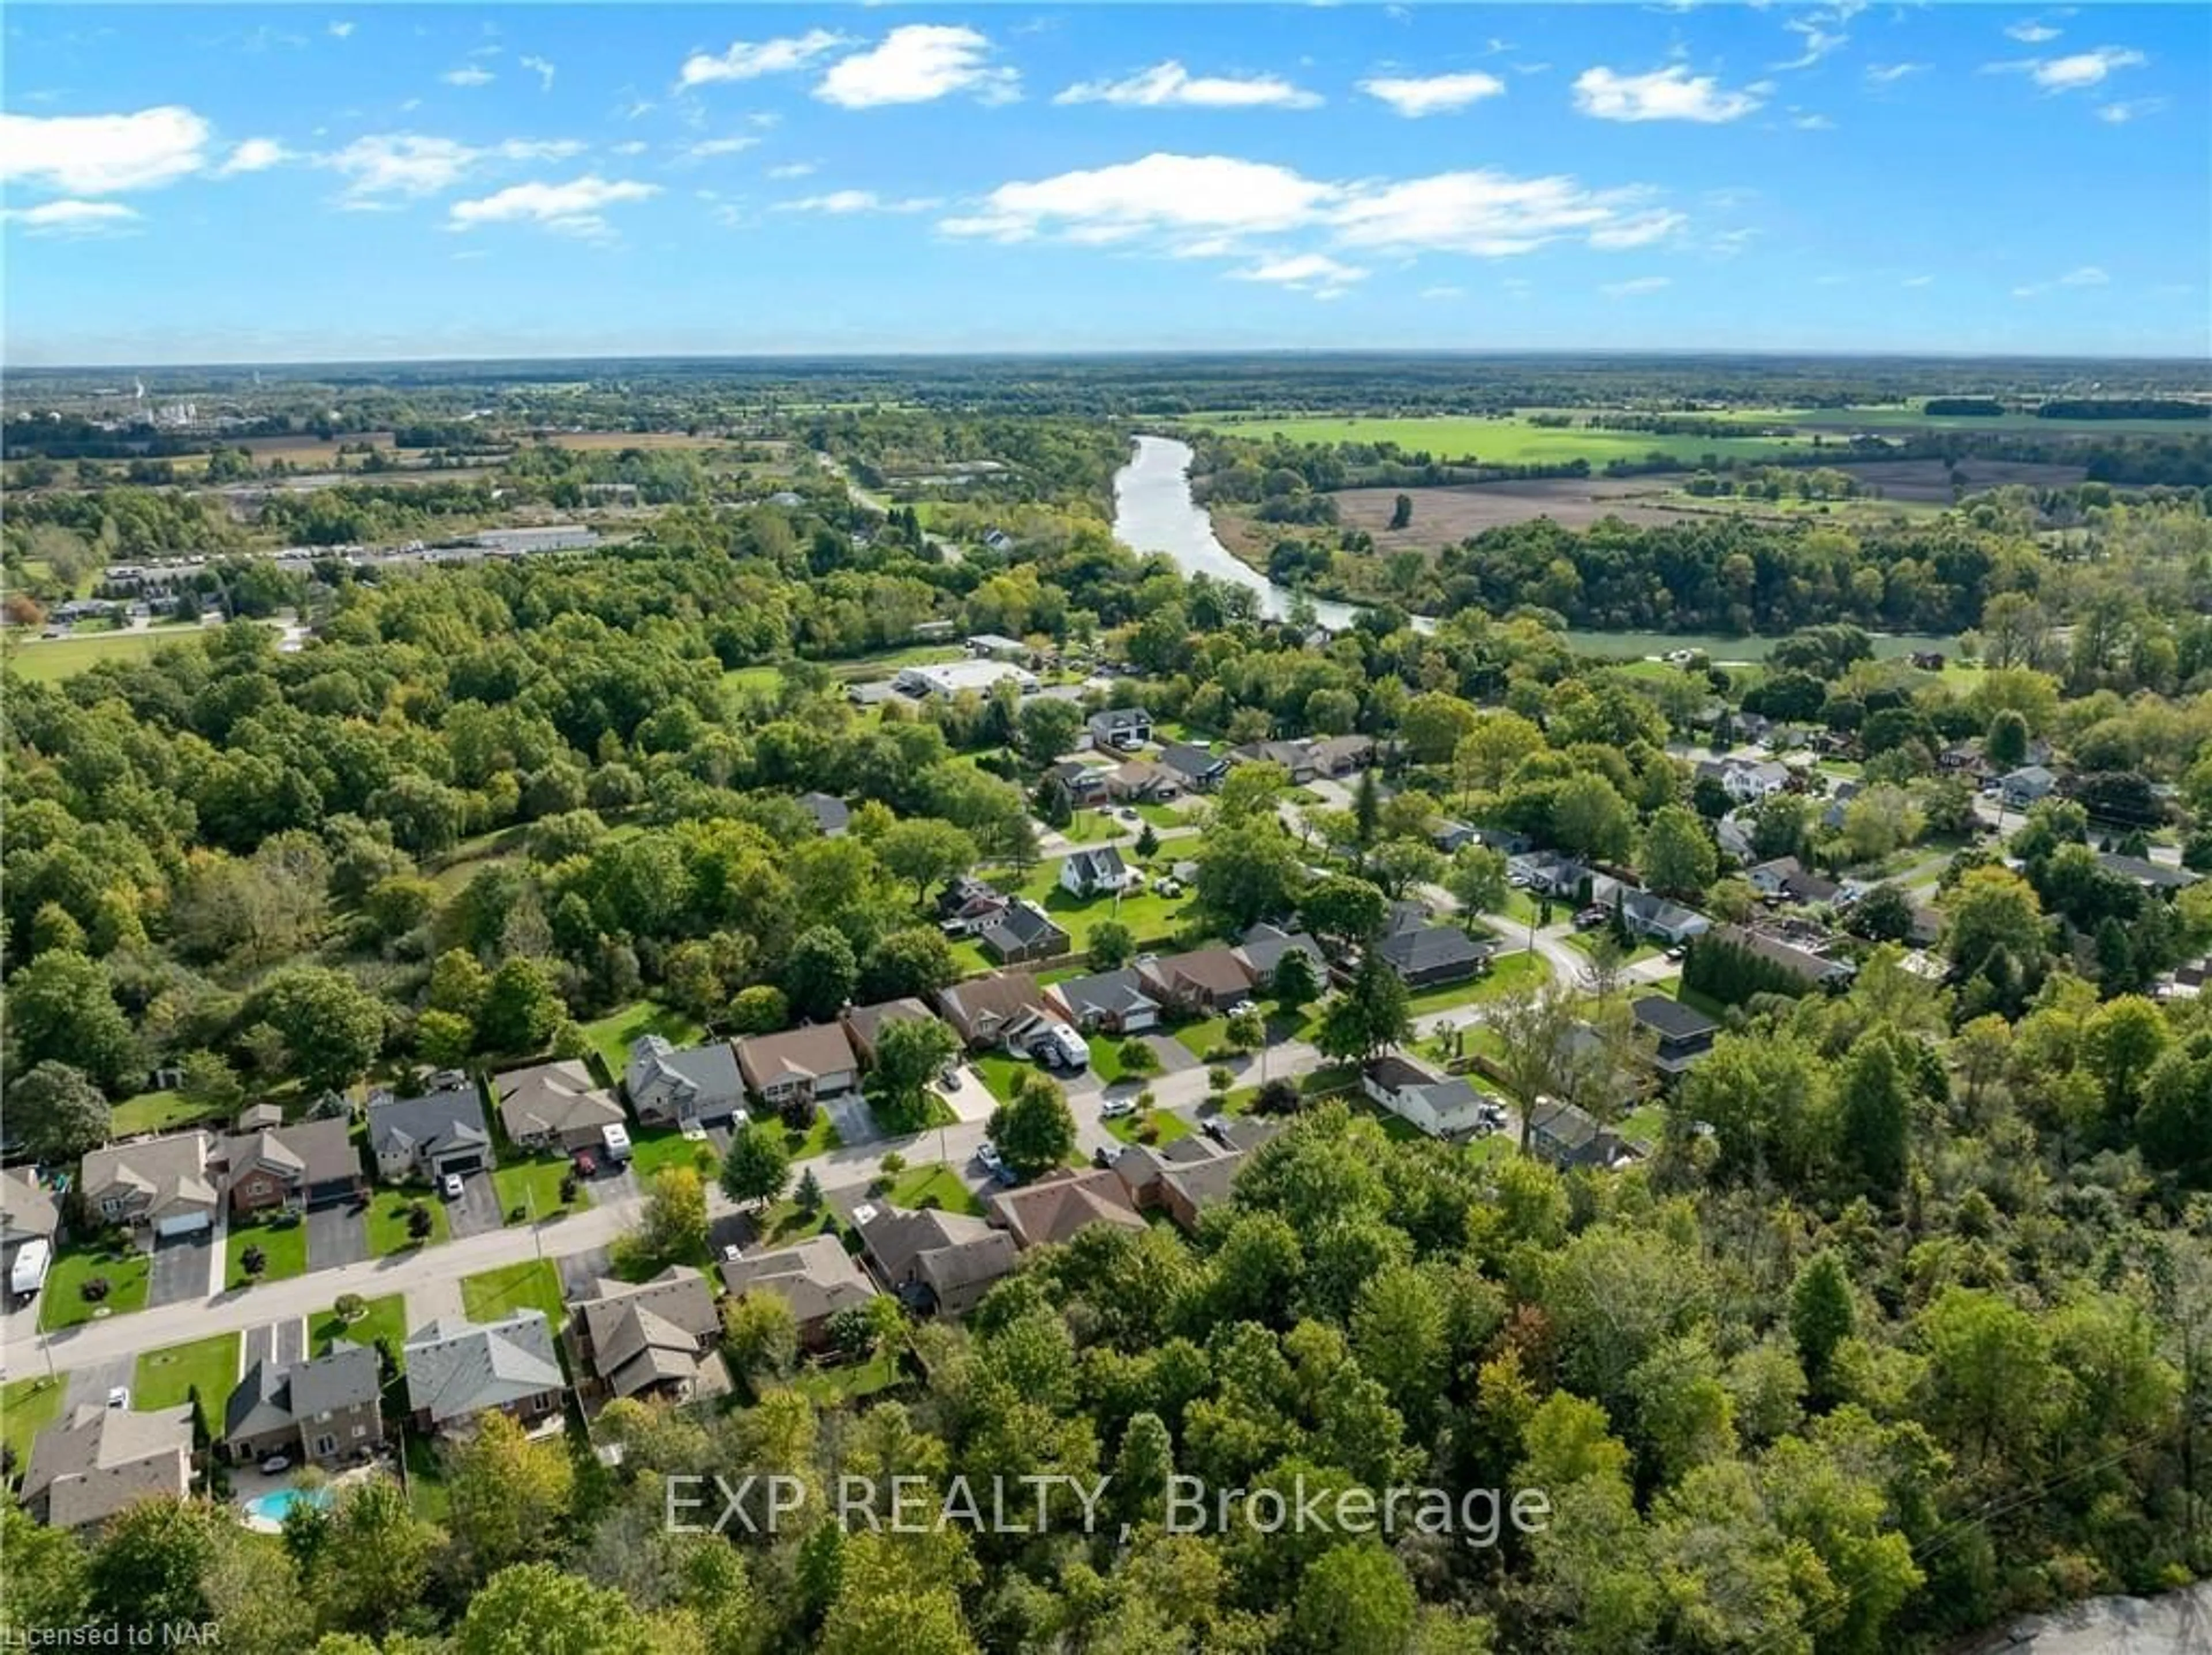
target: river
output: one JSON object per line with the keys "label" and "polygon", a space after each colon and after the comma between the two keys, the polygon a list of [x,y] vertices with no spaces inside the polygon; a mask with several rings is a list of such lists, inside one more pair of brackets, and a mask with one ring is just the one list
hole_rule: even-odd
{"label": "river", "polygon": [[[1188,575],[1202,575],[1258,593],[1262,613],[1271,618],[1286,618],[1303,594],[1272,582],[1231,554],[1214,534],[1208,514],[1194,500],[1188,478],[1194,452],[1185,442],[1158,435],[1139,435],[1134,459],[1115,476],[1114,532],[1120,541],[1139,553],[1164,553]],[[1351,605],[1306,597],[1318,624],[1334,631],[1349,628],[1356,611]]]}

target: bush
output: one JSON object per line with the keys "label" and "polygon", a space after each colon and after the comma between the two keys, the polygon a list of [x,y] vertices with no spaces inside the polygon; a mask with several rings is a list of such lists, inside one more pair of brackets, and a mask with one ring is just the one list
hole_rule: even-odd
{"label": "bush", "polygon": [[410,1237],[417,1241],[426,1240],[434,1230],[434,1219],[429,1208],[419,1200],[410,1203],[407,1212],[407,1228]]}
{"label": "bush", "polygon": [[250,1278],[260,1276],[267,1269],[267,1258],[264,1250],[257,1244],[245,1248],[240,1257],[240,1267],[244,1274]]}
{"label": "bush", "polygon": [[104,1276],[93,1276],[82,1284],[80,1290],[81,1298],[86,1302],[97,1303],[105,1299],[110,1293],[111,1286],[109,1280]]}
{"label": "bush", "polygon": [[349,1293],[339,1296],[333,1305],[334,1311],[341,1322],[350,1323],[362,1318],[367,1313],[367,1301],[361,1294]]}

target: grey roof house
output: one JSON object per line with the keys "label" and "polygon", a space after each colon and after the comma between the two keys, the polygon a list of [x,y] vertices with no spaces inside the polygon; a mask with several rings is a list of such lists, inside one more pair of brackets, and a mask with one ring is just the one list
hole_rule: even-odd
{"label": "grey roof house", "polygon": [[1073,1025],[1086,1031],[1104,1031],[1117,1034],[1130,1034],[1155,1027],[1160,1019],[1161,1005],[1146,989],[1143,978],[1134,967],[1125,967],[1114,970],[1067,978],[1047,989],[1046,996]]}
{"label": "grey roof house", "polygon": [[865,1204],[854,1209],[853,1222],[882,1281],[908,1305],[918,1311],[957,1316],[972,1308],[996,1282],[1018,1268],[1015,1238],[981,1220],[935,1209],[906,1211],[883,1205]]}
{"label": "grey roof house", "polygon": [[[325,1119],[254,1128],[231,1138],[218,1148],[233,1211],[248,1213],[281,1205],[299,1208],[315,1208],[359,1196],[364,1185],[362,1161],[345,1119]],[[240,1123],[266,1117],[256,1110],[248,1110]]]}
{"label": "grey roof house", "polygon": [[1086,719],[1086,729],[1093,742],[1099,746],[1131,750],[1152,739],[1152,717],[1145,708],[1134,707],[1110,709],[1093,714]]}
{"label": "grey roof house", "polygon": [[484,1324],[450,1317],[435,1320],[408,1336],[404,1348],[410,1415],[416,1429],[440,1433],[464,1425],[483,1412],[496,1410],[528,1423],[557,1409],[566,1387],[551,1332],[543,1312],[532,1308]]}
{"label": "grey roof house", "polygon": [[80,1530],[94,1529],[137,1501],[151,1498],[182,1500],[189,1495],[193,1443],[192,1411],[189,1405],[145,1413],[85,1402],[38,1433],[25,1469],[19,1497],[35,1519],[58,1529]]}
{"label": "grey roof house", "polygon": [[142,1244],[210,1230],[218,1208],[219,1159],[212,1135],[198,1129],[102,1147],[83,1156],[78,1185],[87,1206],[107,1224],[128,1225]]}
{"label": "grey roof house", "polygon": [[624,1076],[624,1088],[641,1123],[648,1125],[714,1124],[730,1121],[742,1112],[744,1086],[735,1056],[728,1043],[718,1041],[678,1050],[659,1035],[647,1035],[633,1044]]}
{"label": "grey roof house", "polygon": [[1418,925],[1395,930],[1373,944],[1376,954],[1411,989],[1467,980],[1480,972],[1491,951],[1487,945],[1476,942],[1457,926]]}
{"label": "grey roof house", "polygon": [[984,954],[1000,964],[1053,957],[1066,952],[1070,946],[1070,936],[1036,904],[1025,898],[1015,898],[981,930],[978,940]]}
{"label": "grey roof house", "polygon": [[489,1169],[494,1164],[491,1141],[477,1085],[453,1071],[433,1076],[433,1090],[416,1098],[399,1098],[386,1094],[372,1097],[368,1108],[368,1140],[380,1177],[392,1183],[418,1176],[433,1179]]}
{"label": "grey roof house", "polygon": [[639,1284],[601,1278],[590,1296],[573,1300],[566,1336],[585,1393],[595,1396],[654,1396],[681,1402],[726,1390],[728,1376],[714,1350],[722,1329],[711,1282],[699,1270],[678,1264]]}
{"label": "grey roof house", "polygon": [[231,1393],[225,1408],[222,1448],[233,1463],[252,1463],[275,1453],[324,1464],[371,1452],[383,1441],[380,1363],[375,1349],[340,1339],[319,1359],[284,1366],[267,1359],[256,1361]]}
{"label": "grey roof house", "polygon": [[811,792],[799,795],[799,803],[813,818],[821,832],[826,837],[840,837],[847,831],[850,819],[850,810],[843,800],[830,794],[819,792]]}
{"label": "grey roof house", "polygon": [[568,1060],[504,1072],[492,1078],[491,1087],[502,1125],[509,1139],[518,1144],[573,1150],[599,1146],[605,1126],[626,1124],[626,1116],[618,1101],[595,1083],[582,1062]]}
{"label": "grey roof house", "polygon": [[877,1295],[875,1287],[836,1235],[817,1234],[790,1245],[725,1261],[720,1268],[724,1284],[732,1296],[759,1292],[781,1298],[792,1308],[802,1342],[815,1348],[827,1342],[830,1319],[842,1311],[862,1306]]}
{"label": "grey roof house", "polygon": [[1200,791],[1216,786],[1230,768],[1226,760],[1217,757],[1205,748],[1185,743],[1170,743],[1162,749],[1159,763],[1178,775],[1186,787]]}

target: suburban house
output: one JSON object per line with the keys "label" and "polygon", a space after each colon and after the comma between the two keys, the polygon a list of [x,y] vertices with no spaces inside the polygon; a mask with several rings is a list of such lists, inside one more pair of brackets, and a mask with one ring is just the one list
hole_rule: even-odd
{"label": "suburban house", "polygon": [[906,997],[860,1007],[847,1007],[839,1016],[854,1055],[864,1067],[872,1067],[876,1061],[877,1050],[884,1029],[894,1023],[907,1020],[938,1020],[934,1013],[919,999]]}
{"label": "suburban house", "polygon": [[1279,1124],[1237,1117],[1221,1128],[1226,1143],[1206,1134],[1194,1134],[1164,1145],[1129,1145],[1115,1155],[1113,1168],[1139,1212],[1163,1211],[1185,1232],[1195,1232],[1204,1210],[1225,1203],[1247,1157],[1281,1131]]}
{"label": "suburban house", "polygon": [[817,1349],[828,1342],[830,1320],[843,1309],[863,1307],[878,1294],[874,1287],[836,1235],[815,1234],[788,1246],[726,1260],[720,1266],[723,1284],[733,1297],[750,1293],[769,1293],[783,1299],[793,1311],[802,1345]]}
{"label": "suburban house", "polygon": [[1636,1000],[1630,1009],[1638,1022],[1656,1037],[1657,1044],[1650,1061],[1666,1080],[1676,1079],[1710,1051],[1720,1025],[1706,1015],[1674,999],[1655,995]]}
{"label": "suburban house", "polygon": [[971,1049],[998,1045],[1012,1033],[1048,1014],[1042,991],[1030,974],[1014,972],[968,980],[936,991],[939,1011]]}
{"label": "suburban house", "polygon": [[1788,787],[1791,776],[1786,766],[1772,760],[1757,761],[1731,758],[1698,763],[1695,768],[1698,779],[1716,781],[1733,801],[1741,804],[1763,799]]}
{"label": "suburban house", "polygon": [[550,1329],[543,1311],[532,1308],[483,1324],[454,1316],[434,1320],[406,1336],[403,1350],[411,1422],[418,1431],[444,1433],[465,1425],[481,1413],[497,1410],[526,1425],[559,1410],[566,1386]]}
{"label": "suburban house", "polygon": [[1104,710],[1090,715],[1085,724],[1091,739],[1097,747],[1131,751],[1151,741],[1152,734],[1152,721],[1148,710],[1139,707]]}
{"label": "suburban house", "polygon": [[1122,1181],[1110,1169],[1077,1170],[1062,1167],[1015,1189],[998,1190],[987,1202],[990,1221],[1011,1234],[1022,1249],[1064,1243],[1085,1228],[1101,1222],[1134,1231],[1146,1227]]}
{"label": "suburban house", "polygon": [[1018,1268],[1018,1250],[1013,1237],[979,1219],[936,1209],[905,1211],[885,1205],[864,1204],[854,1208],[851,1220],[880,1281],[910,1308],[923,1312],[959,1317],[973,1308],[997,1281]]}
{"label": "suburban house", "polygon": [[1105,785],[1109,799],[1128,803],[1169,802],[1181,795],[1184,784],[1179,773],[1153,761],[1139,759],[1124,763],[1107,773]]}
{"label": "suburban house", "polygon": [[940,928],[951,936],[974,936],[1006,909],[1010,898],[982,879],[963,874],[951,880],[939,897],[937,910]]}
{"label": "suburban house", "polygon": [[1017,897],[979,932],[978,940],[983,954],[1000,964],[1053,958],[1066,952],[1072,944],[1068,934],[1032,901]]}
{"label": "suburban house", "polygon": [[1711,921],[1705,916],[1642,889],[1624,889],[1619,897],[1623,919],[1632,933],[1668,946],[1680,945],[1711,928]]}
{"label": "suburban house", "polygon": [[606,1126],[627,1126],[625,1112],[613,1096],[595,1084],[583,1062],[568,1060],[504,1072],[493,1077],[490,1088],[507,1137],[518,1145],[568,1151],[596,1147],[603,1143]]}
{"label": "suburban house", "polygon": [[842,837],[849,826],[850,809],[843,800],[835,796],[817,791],[800,794],[798,802],[812,818],[820,831],[827,837]]}
{"label": "suburban house", "polygon": [[1374,1102],[1431,1137],[1452,1139],[1474,1135],[1486,1122],[1482,1110],[1487,1101],[1464,1079],[1440,1074],[1402,1055],[1390,1052],[1371,1061],[1361,1069],[1361,1092]]}
{"label": "suburban house", "polygon": [[1150,956],[1139,959],[1136,968],[1147,992],[1163,1005],[1189,1013],[1213,1013],[1249,999],[1253,983],[1249,969],[1235,950],[1221,946],[1165,957]]}
{"label": "suburban house", "polygon": [[493,1165],[492,1145],[477,1086],[455,1071],[433,1076],[433,1089],[422,1096],[400,1099],[381,1092],[371,1097],[368,1110],[368,1140],[380,1177],[389,1183],[419,1177],[430,1179],[488,1170]]}
{"label": "suburban house", "polygon": [[1553,1098],[1539,1098],[1529,1116],[1529,1146],[1533,1152],[1564,1171],[1573,1168],[1608,1169],[1638,1158],[1636,1150],[1583,1109]]}
{"label": "suburban house", "polygon": [[1065,761],[1049,767],[1045,773],[1048,778],[1058,782],[1066,792],[1071,805],[1076,807],[1094,807],[1103,803],[1107,796],[1107,770],[1073,761]]}
{"label": "suburban house", "polygon": [[95,1149],[82,1158],[79,1186],[88,1208],[108,1225],[128,1225],[142,1244],[210,1231],[218,1208],[218,1160],[211,1135],[198,1129]]}
{"label": "suburban house", "polygon": [[1806,989],[1831,987],[1846,982],[1855,972],[1849,963],[1827,958],[1771,934],[1725,923],[1716,927],[1708,934],[1715,941],[1744,951],[1783,970]]}
{"label": "suburban house", "polygon": [[859,1062],[841,1023],[832,1022],[748,1037],[737,1043],[738,1064],[750,1090],[770,1109],[779,1110],[798,1101],[837,1097],[859,1085]]}
{"label": "suburban house", "polygon": [[1201,791],[1212,789],[1227,773],[1229,764],[1205,748],[1187,743],[1169,743],[1163,747],[1159,763],[1177,776],[1187,788]]}
{"label": "suburban house", "polygon": [[1989,767],[1984,758],[1981,740],[1977,739],[1949,744],[1938,751],[1936,761],[1938,768],[1946,773],[1968,775],[1985,774]]}
{"label": "suburban house", "polygon": [[1578,861],[1553,851],[1533,851],[1508,856],[1509,882],[1538,892],[1572,899],[1577,896],[1584,882],[1593,878],[1592,871]]}
{"label": "suburban house", "polygon": [[1746,878],[1761,897],[1804,904],[1832,902],[1842,892],[1842,886],[1805,868],[1797,857],[1786,856],[1763,862],[1748,870]]}
{"label": "suburban house", "polygon": [[320,1358],[285,1366],[266,1358],[255,1361],[229,1396],[223,1414],[222,1449],[234,1463],[253,1463],[275,1454],[324,1465],[368,1453],[383,1443],[385,1434],[380,1409],[381,1378],[380,1357],[374,1348],[339,1338]]}
{"label": "suburban house", "polygon": [[20,1489],[20,1499],[35,1519],[58,1530],[93,1530],[142,1499],[185,1500],[190,1494],[193,1445],[192,1410],[189,1404],[146,1413],[84,1402],[40,1432],[33,1443]]}
{"label": "suburban house", "polygon": [[52,1244],[60,1226],[57,1202],[24,1170],[0,1170],[0,1275],[10,1299],[37,1292],[43,1285],[52,1255]]}
{"label": "suburban house", "polygon": [[2203,876],[2180,866],[2158,863],[2144,858],[2113,852],[2098,852],[2097,862],[2105,872],[2131,882],[2143,889],[2168,897],[2198,882]]}
{"label": "suburban house", "polygon": [[1492,951],[1491,945],[1472,939],[1457,925],[1413,924],[1392,930],[1372,945],[1377,957],[1398,975],[1409,989],[1467,981],[1481,971]]}
{"label": "suburban house", "polygon": [[342,1119],[321,1119],[249,1129],[228,1140],[217,1151],[227,1171],[227,1187],[232,1211],[245,1214],[281,1206],[303,1210],[360,1197],[365,1184],[360,1155],[350,1136],[349,1123]]}
{"label": "suburban house", "polygon": [[2029,764],[2012,770],[2002,776],[1998,783],[2003,804],[2008,808],[2023,810],[2049,795],[2056,788],[2057,778],[2051,770],[2042,764]]}
{"label": "suburban house", "polygon": [[600,1278],[589,1296],[571,1300],[569,1323],[564,1332],[582,1394],[589,1398],[648,1397],[679,1402],[726,1391],[729,1381],[716,1349],[723,1329],[711,1282],[698,1269],[673,1264],[646,1281],[633,1283]]}
{"label": "suburban house", "polygon": [[1288,952],[1304,953],[1312,964],[1316,984],[1326,984],[1328,970],[1326,958],[1316,941],[1302,931],[1288,931],[1262,921],[1247,929],[1237,949],[1255,987],[1271,986],[1277,968]]}
{"label": "suburban house", "polygon": [[678,1050],[659,1035],[647,1035],[632,1044],[623,1086],[640,1122],[646,1125],[710,1125],[730,1122],[741,1113],[744,1086],[733,1052],[726,1043],[718,1041]]}
{"label": "suburban house", "polygon": [[1161,1008],[1134,967],[1124,967],[1118,970],[1066,979],[1048,988],[1045,994],[1053,1008],[1075,1027],[1088,1032],[1103,1031],[1116,1035],[1129,1035],[1152,1029],[1158,1024]]}
{"label": "suburban house", "polygon": [[1377,753],[1376,745],[1373,738],[1355,733],[1320,738],[1309,745],[1309,755],[1315,774],[1335,778],[1371,765]]}
{"label": "suburban house", "polygon": [[1316,764],[1308,743],[1293,740],[1270,740],[1242,745],[1232,749],[1228,756],[1232,764],[1271,763],[1283,767],[1295,785],[1310,781],[1316,774]]}
{"label": "suburban house", "polygon": [[1077,849],[1067,855],[1060,864],[1057,880],[1060,887],[1081,900],[1103,893],[1122,891],[1142,885],[1143,875],[1125,862],[1117,847],[1108,845]]}

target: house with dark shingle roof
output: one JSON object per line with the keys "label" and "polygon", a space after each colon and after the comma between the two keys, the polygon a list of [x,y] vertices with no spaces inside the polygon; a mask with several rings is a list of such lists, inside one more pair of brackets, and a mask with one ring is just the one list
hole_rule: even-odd
{"label": "house with dark shingle roof", "polygon": [[842,837],[849,826],[850,810],[845,801],[833,795],[819,792],[811,792],[799,795],[799,803],[812,818],[820,831],[827,837]]}
{"label": "house with dark shingle roof", "polygon": [[938,899],[937,910],[940,928],[951,935],[963,936],[976,934],[1006,910],[1011,898],[986,882],[971,875],[960,875],[949,881]]}
{"label": "house with dark shingle roof", "polygon": [[618,1101],[595,1083],[583,1062],[571,1059],[503,1072],[492,1078],[491,1089],[507,1138],[518,1145],[570,1149],[597,1148],[603,1143],[605,1126],[625,1124],[627,1117]]}
{"label": "house with dark shingle roof", "polygon": [[1138,1212],[1163,1211],[1186,1232],[1196,1232],[1203,1211],[1228,1202],[1235,1179],[1250,1155],[1285,1129],[1280,1123],[1240,1117],[1222,1118],[1219,1140],[1207,1134],[1194,1134],[1163,1145],[1129,1145],[1115,1154],[1112,1171],[1121,1181]]}
{"label": "house with dark shingle roof", "polygon": [[1469,980],[1480,972],[1491,954],[1492,946],[1474,940],[1456,926],[1423,924],[1395,928],[1372,944],[1377,956],[1397,974],[1410,989]]}
{"label": "house with dark shingle roof", "polygon": [[699,1270],[673,1264],[647,1281],[633,1283],[600,1278],[589,1295],[572,1300],[565,1338],[586,1397],[653,1397],[678,1402],[727,1390],[727,1376],[715,1349],[723,1331],[712,1285]]}
{"label": "house with dark shingle roof", "polygon": [[146,1499],[184,1500],[189,1496],[193,1444],[192,1409],[188,1405],[144,1412],[85,1402],[38,1433],[24,1471],[19,1498],[35,1519],[56,1529],[83,1531],[96,1528],[130,1506]]}
{"label": "house with dark shingle roof", "polygon": [[1308,753],[1316,774],[1334,777],[1371,765],[1378,750],[1373,738],[1358,733],[1324,737],[1310,743]]}
{"label": "house with dark shingle roof", "polygon": [[1000,964],[1053,957],[1066,952],[1071,946],[1069,934],[1035,904],[1024,898],[1016,898],[979,933],[978,941],[985,955]]}
{"label": "house with dark shingle roof", "polygon": [[432,1077],[433,1089],[421,1096],[400,1098],[386,1092],[372,1096],[368,1107],[368,1140],[380,1177],[391,1183],[418,1177],[434,1181],[450,1173],[464,1174],[490,1168],[494,1159],[491,1141],[477,1085],[457,1072],[448,1071]]}
{"label": "house with dark shingle roof", "polygon": [[1486,1123],[1483,1110],[1488,1102],[1464,1079],[1437,1073],[1399,1053],[1386,1053],[1363,1066],[1360,1083],[1363,1092],[1373,1101],[1431,1137],[1455,1139],[1474,1135]]}
{"label": "house with dark shingle roof", "polygon": [[1141,707],[1109,709],[1091,715],[1085,724],[1092,742],[1100,748],[1131,751],[1152,740],[1152,718],[1149,712]]}
{"label": "house with dark shingle roof", "polygon": [[1018,1249],[1013,1237],[979,1219],[936,1209],[904,1210],[871,1202],[854,1208],[853,1224],[879,1280],[908,1307],[920,1312],[960,1316],[974,1307],[995,1283],[1018,1268]]}
{"label": "house with dark shingle roof", "polygon": [[1720,1025],[1702,1013],[1664,995],[1652,995],[1633,1001],[1631,1010],[1637,1021],[1656,1037],[1657,1044],[1650,1060],[1662,1075],[1670,1080],[1677,1077],[1709,1053]]}
{"label": "house with dark shingle roof", "polygon": [[1048,1009],[1042,989],[1030,973],[1014,972],[966,980],[936,991],[939,1009],[970,1048],[998,1045],[1047,1015]]}
{"label": "house with dark shingle roof", "polygon": [[714,1124],[730,1122],[741,1114],[745,1086],[733,1052],[727,1042],[715,1041],[679,1050],[659,1035],[647,1035],[632,1044],[623,1085],[641,1123],[648,1125]]}
{"label": "house with dark shingle roof", "polygon": [[1286,954],[1296,952],[1305,955],[1314,968],[1316,983],[1326,983],[1328,977],[1327,960],[1318,944],[1303,931],[1287,930],[1261,921],[1246,931],[1236,951],[1243,961],[1255,987],[1265,988],[1272,983],[1276,970]]}
{"label": "house with dark shingle roof", "polygon": [[1049,767],[1045,775],[1063,787],[1071,804],[1078,807],[1095,806],[1105,800],[1108,791],[1107,770],[1072,761],[1063,761]]}
{"label": "house with dark shingle roof", "polygon": [[253,1363],[229,1396],[224,1408],[222,1449],[233,1463],[253,1463],[274,1454],[325,1465],[372,1452],[383,1443],[380,1362],[376,1350],[341,1338],[320,1358],[285,1366],[266,1357]]}
{"label": "house with dark shingle roof", "polygon": [[1047,1000],[1074,1026],[1087,1032],[1103,1031],[1121,1036],[1155,1028],[1159,1019],[1161,1005],[1146,989],[1143,978],[1133,966],[1067,978],[1046,989]]}
{"label": "house with dark shingle roof", "polygon": [[792,1244],[724,1261],[720,1269],[724,1285],[732,1297],[751,1293],[770,1293],[786,1301],[793,1311],[802,1345],[817,1349],[828,1342],[830,1319],[845,1309],[863,1307],[878,1294],[874,1287],[835,1234],[816,1234]]}
{"label": "house with dark shingle roof", "polygon": [[1192,790],[1206,791],[1217,785],[1228,770],[1228,763],[1203,747],[1188,743],[1169,743],[1163,747],[1158,763],[1181,778],[1183,785]]}
{"label": "house with dark shingle roof", "polygon": [[2168,896],[2197,883],[2203,876],[2185,867],[2156,862],[2144,858],[2113,852],[2099,852],[2096,858],[2103,871],[2130,881],[2144,889]]}
{"label": "house with dark shingle roof", "polygon": [[1083,1229],[1102,1223],[1134,1231],[1146,1227],[1121,1180],[1110,1170],[1091,1169],[1079,1171],[1063,1166],[1021,1186],[997,1191],[987,1202],[991,1222],[1009,1232],[1024,1250],[1036,1246],[1065,1243]]}
{"label": "house with dark shingle roof", "polygon": [[1236,951],[1223,946],[1165,956],[1146,957],[1137,961],[1137,969],[1148,993],[1164,1005],[1191,1013],[1212,1013],[1249,999],[1252,989],[1252,973]]}
{"label": "house with dark shingle roof", "polygon": [[1633,1147],[1580,1107],[1555,1099],[1540,1097],[1529,1114],[1529,1143],[1531,1151],[1564,1171],[1573,1168],[1609,1169],[1639,1158]]}
{"label": "house with dark shingle roof", "polygon": [[567,1385],[544,1313],[532,1308],[481,1324],[459,1317],[440,1317],[410,1334],[404,1343],[404,1358],[412,1424],[417,1431],[443,1433],[465,1425],[481,1413],[496,1410],[527,1425],[559,1409]]}
{"label": "house with dark shingle roof", "polygon": [[282,1206],[301,1210],[358,1198],[365,1183],[361,1157],[344,1120],[324,1119],[243,1131],[218,1147],[230,1204],[234,1212],[249,1213]]}
{"label": "house with dark shingle roof", "polygon": [[915,1020],[939,1020],[932,1009],[918,998],[905,997],[865,1006],[847,1007],[839,1016],[855,1054],[864,1066],[872,1066],[884,1031],[896,1022]]}
{"label": "house with dark shingle roof", "polygon": [[1310,747],[1302,740],[1269,740],[1246,744],[1232,748],[1228,757],[1233,764],[1270,763],[1281,766],[1288,774],[1292,784],[1301,784],[1314,778],[1316,767]]}
{"label": "house with dark shingle roof", "polygon": [[1128,761],[1107,772],[1105,786],[1109,798],[1129,802],[1170,802],[1180,795],[1185,784],[1180,773],[1152,761],[1139,759]]}

